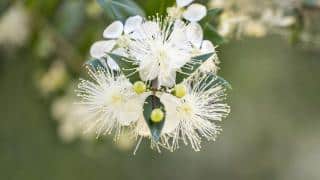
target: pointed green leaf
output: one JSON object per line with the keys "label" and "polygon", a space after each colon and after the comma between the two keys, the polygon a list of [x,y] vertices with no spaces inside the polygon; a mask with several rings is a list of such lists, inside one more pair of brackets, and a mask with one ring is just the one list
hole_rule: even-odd
{"label": "pointed green leaf", "polygon": [[220,85],[223,86],[228,89],[232,89],[231,84],[223,78],[215,74],[211,73],[204,75],[207,77],[201,81],[201,86],[204,86],[205,87],[204,90],[208,90],[209,89]]}
{"label": "pointed green leaf", "polygon": [[150,16],[154,16],[156,14],[163,15],[161,16],[166,16],[167,13],[166,12],[167,8],[173,6],[176,2],[176,0],[136,0],[136,2],[138,2],[145,11],[147,15],[147,17]]}
{"label": "pointed green leaf", "polygon": [[207,22],[204,29],[206,38],[212,41],[214,43],[212,44],[218,45],[222,44],[226,42],[226,39],[219,34],[214,26],[208,23]]}
{"label": "pointed green leaf", "polygon": [[[158,97],[154,95],[151,95],[146,98],[143,108],[143,112],[144,118],[150,130],[153,140],[158,141],[160,138],[162,129],[165,121],[166,113],[164,105],[163,105]],[[165,114],[164,120],[158,123],[155,123],[151,121],[151,113],[153,109],[157,109],[158,108],[162,109]]]}
{"label": "pointed green leaf", "polygon": [[116,20],[123,20],[127,17],[136,15],[145,16],[145,14],[143,10],[135,1],[131,0],[97,0],[100,5],[105,11],[105,12],[111,19]]}
{"label": "pointed green leaf", "polygon": [[102,59],[93,59],[88,61],[84,64],[87,66],[91,66],[89,67],[92,68],[94,70],[98,70],[98,68],[104,68],[106,71],[108,67],[105,65],[103,64],[107,64],[102,62],[106,60]]}
{"label": "pointed green leaf", "polygon": [[208,24],[209,24],[213,22],[214,21],[218,20],[217,18],[223,11],[223,9],[221,8],[213,8],[215,9],[211,9],[207,11],[207,15],[202,19],[200,23],[201,25],[201,26],[205,27],[207,23]]}
{"label": "pointed green leaf", "polygon": [[185,79],[186,79],[194,73],[201,65],[202,64],[210,58],[215,53],[209,53],[201,55],[192,58],[190,63],[185,64],[183,67],[181,67],[180,71],[177,71],[176,78],[176,84],[182,83],[181,82]]}
{"label": "pointed green leaf", "polygon": [[223,9],[221,8],[214,8],[209,10],[208,9],[207,16],[211,18],[212,18],[220,15],[223,11]]}
{"label": "pointed green leaf", "polygon": [[120,68],[121,72],[129,79],[132,84],[137,81],[139,81],[141,80],[140,77],[138,70],[139,66],[135,60],[122,56],[116,54],[110,53],[107,54],[117,63]]}

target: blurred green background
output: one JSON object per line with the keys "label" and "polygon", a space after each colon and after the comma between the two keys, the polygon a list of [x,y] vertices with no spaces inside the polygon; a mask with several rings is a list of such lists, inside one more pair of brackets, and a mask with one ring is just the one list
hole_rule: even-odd
{"label": "blurred green background", "polygon": [[[111,138],[92,141],[84,141],[78,138],[70,142],[63,142],[57,133],[59,124],[52,115],[51,105],[54,100],[66,94],[70,85],[78,78],[82,71],[81,64],[87,59],[90,44],[99,39],[104,28],[111,20],[102,14],[94,1],[61,1],[57,0],[39,1],[11,1],[1,0],[0,5],[0,150],[0,180],[44,180],[127,179],[137,180],[152,179],[156,180],[169,179],[269,180],[313,180],[320,179],[320,108],[320,49],[303,45],[292,46],[281,36],[268,36],[257,39],[245,38],[241,40],[232,40],[218,48],[221,65],[220,75],[230,82],[233,87],[228,100],[233,113],[221,123],[224,130],[216,142],[212,143],[204,142],[201,152],[193,152],[190,147],[182,147],[174,153],[164,151],[160,154],[151,150],[145,141],[136,154],[132,156],[132,149],[120,148],[114,144]],[[56,88],[45,88],[41,79],[56,61],[61,62],[66,72]],[[28,17],[27,20],[11,19],[10,23],[3,25],[3,20],[13,8],[19,8],[20,14],[12,17]],[[155,6],[154,1],[145,1],[144,6]]]}

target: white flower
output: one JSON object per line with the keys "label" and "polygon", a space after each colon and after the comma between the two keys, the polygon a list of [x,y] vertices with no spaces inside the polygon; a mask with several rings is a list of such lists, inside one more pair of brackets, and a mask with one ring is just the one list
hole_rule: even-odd
{"label": "white flower", "polygon": [[64,63],[60,60],[55,60],[48,70],[41,78],[39,81],[39,87],[43,94],[46,95],[47,95],[59,89],[65,85],[68,79],[68,76],[66,67]]}
{"label": "white flower", "polygon": [[89,69],[89,74],[92,79],[91,81],[87,80],[83,80],[79,83],[77,92],[79,97],[81,97],[81,101],[80,104],[84,105],[87,109],[95,118],[90,120],[93,122],[91,123],[97,130],[98,135],[103,132],[106,133],[111,133],[114,129],[116,132],[116,137],[121,132],[121,127],[130,125],[134,122],[138,120],[141,115],[142,117],[143,105],[145,96],[137,95],[134,91],[130,82],[123,75],[115,74],[111,71],[105,70],[101,67],[99,67],[98,70]]}
{"label": "white flower", "polygon": [[80,138],[84,140],[89,140],[94,138],[95,134],[95,133],[94,129],[87,129],[89,128],[85,126],[91,124],[85,124],[87,121],[87,119],[91,119],[90,115],[85,107],[78,104],[74,104],[74,103],[76,99],[72,96],[74,95],[67,94],[67,95],[57,99],[53,103],[51,108],[53,117],[59,122],[59,125],[57,130],[59,135],[63,141],[67,143],[72,141],[77,138]]}
{"label": "white flower", "polygon": [[150,80],[158,79],[159,86],[165,86],[170,87],[175,84],[176,72],[184,65],[191,60],[191,51],[192,49],[191,44],[186,35],[186,29],[188,26],[181,21],[172,21],[168,19],[163,20],[156,17],[153,21],[149,20],[144,22],[133,32],[132,36],[134,39],[129,46],[130,56],[138,62],[139,66],[139,71],[141,79],[145,81]]}
{"label": "white flower", "polygon": [[121,55],[125,55],[125,49],[128,45],[131,40],[130,39],[130,33],[132,33],[142,22],[142,17],[138,16],[132,16],[134,17],[129,17],[126,21],[124,25],[121,21],[116,21],[111,24],[105,29],[102,36],[108,40],[103,40],[95,42],[91,47],[90,52],[91,56],[99,59],[105,57],[107,58],[107,62],[109,66],[113,69],[119,69],[118,65],[115,62],[112,58],[106,55],[106,53],[113,53]]}
{"label": "white flower", "polygon": [[162,132],[173,138],[170,147],[171,150],[176,150],[179,146],[179,142],[181,139],[185,145],[190,144],[195,151],[200,151],[202,137],[208,140],[214,140],[221,129],[216,124],[216,122],[227,116],[230,111],[229,106],[222,101],[225,99],[225,87],[221,84],[217,83],[217,79],[215,78],[210,79],[210,75],[204,75],[185,82],[185,85],[189,87],[187,95],[181,99],[175,97],[167,94],[160,97],[161,101],[166,103],[167,109],[166,107],[167,114],[164,127]]}
{"label": "white flower", "polygon": [[30,34],[30,19],[29,15],[24,7],[23,7],[22,3],[16,3],[5,12],[4,11],[2,15],[1,13],[0,24],[0,45],[6,45],[21,46],[25,44],[23,43],[26,43],[28,38]]}
{"label": "white flower", "polygon": [[194,0],[176,0],[176,4],[178,5],[171,7],[167,8],[167,12],[169,16],[175,19],[181,19],[182,17],[187,20],[191,22],[197,22],[199,21],[206,16],[207,12],[207,8],[203,5],[197,3],[191,4],[192,5],[188,6]]}

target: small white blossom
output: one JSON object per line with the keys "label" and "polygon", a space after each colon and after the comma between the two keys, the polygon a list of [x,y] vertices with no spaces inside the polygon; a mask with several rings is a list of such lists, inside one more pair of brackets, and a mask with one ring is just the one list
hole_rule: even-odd
{"label": "small white blossom", "polygon": [[107,53],[113,53],[121,55],[125,55],[125,49],[129,44],[131,40],[130,37],[130,33],[132,33],[142,22],[142,17],[138,16],[132,16],[134,17],[129,17],[126,21],[124,25],[121,21],[116,21],[111,24],[105,29],[102,36],[108,40],[101,40],[96,42],[91,46],[90,53],[92,57],[97,58],[99,59],[104,57],[107,58],[107,62],[109,66],[113,69],[119,69],[118,65],[116,63],[111,57],[107,56]]}
{"label": "small white blossom", "polygon": [[26,10],[21,4],[22,3],[17,3],[11,7],[1,16],[0,21],[0,45],[4,45],[21,46],[25,44],[29,36],[30,32],[30,19],[29,15]]}
{"label": "small white blossom", "polygon": [[86,107],[87,111],[94,115],[95,118],[90,119],[92,126],[97,129],[97,134],[104,133],[110,133],[114,130],[116,131],[116,135],[120,135],[121,127],[124,126],[130,126],[132,123],[137,121],[142,115],[142,108],[145,98],[146,97],[142,95],[138,96],[134,91],[130,82],[123,75],[115,74],[111,71],[105,70],[101,67],[99,67],[98,70],[93,70],[88,68],[89,74],[92,80],[82,80],[78,86],[78,96],[82,98],[80,103]]}
{"label": "small white blossom", "polygon": [[[191,22],[197,22],[204,18],[206,16],[207,12],[207,8],[203,5],[196,3],[190,4],[195,0],[177,0],[176,2],[176,6],[171,7],[167,8],[167,12],[169,16],[175,19],[181,19],[182,17],[187,20]],[[187,5],[192,4],[189,6]]]}
{"label": "small white blossom", "polygon": [[214,140],[221,130],[221,128],[215,124],[216,122],[227,116],[230,111],[229,106],[223,102],[226,96],[225,92],[226,88],[217,82],[215,78],[209,80],[209,76],[205,75],[185,82],[185,85],[189,87],[187,95],[181,99],[166,94],[161,97],[162,101],[167,103],[166,105],[171,108],[167,108],[167,116],[163,131],[165,133],[173,139],[169,149],[174,150],[179,147],[179,141],[182,141],[185,145],[190,144],[195,151],[199,151],[201,147],[201,142],[202,138],[209,140]]}
{"label": "small white blossom", "polygon": [[192,48],[191,43],[188,39],[186,33],[187,25],[180,21],[172,21],[168,19],[163,20],[159,18],[155,18],[154,20],[148,20],[142,23],[133,33],[134,41],[131,41],[129,48],[130,56],[138,62],[139,66],[139,71],[141,79],[145,81],[150,80],[158,79],[159,86],[165,86],[170,87],[175,84],[176,72],[184,65],[191,60],[191,52]]}

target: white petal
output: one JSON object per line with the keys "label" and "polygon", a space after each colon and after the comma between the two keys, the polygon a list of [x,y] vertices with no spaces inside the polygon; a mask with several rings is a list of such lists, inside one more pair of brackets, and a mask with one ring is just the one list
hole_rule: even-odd
{"label": "white petal", "polygon": [[206,16],[207,12],[207,11],[206,7],[200,4],[193,4],[189,6],[185,12],[184,11],[183,17],[191,22],[197,22],[201,20],[202,18]]}
{"label": "white petal", "polygon": [[195,0],[176,0],[177,6],[180,7],[184,7],[188,5]]}
{"label": "white petal", "polygon": [[107,63],[110,68],[114,70],[119,70],[120,68],[116,62],[110,57],[108,55],[107,62]]}
{"label": "white petal", "polygon": [[139,30],[143,31],[141,33],[148,37],[154,36],[155,37],[161,33],[161,31],[160,27],[158,23],[153,21],[147,21],[142,24],[142,28]]}
{"label": "white petal", "polygon": [[128,34],[132,32],[138,27],[140,26],[143,20],[143,18],[142,17],[137,15],[138,16],[133,16],[128,18],[125,23],[124,27],[124,31],[127,35]]}
{"label": "white petal", "polygon": [[110,52],[115,45],[116,43],[116,41],[112,40],[108,40],[110,41],[98,41],[94,43],[91,47],[90,52],[91,56],[95,58],[100,58],[106,55],[107,52]]}
{"label": "white petal", "polygon": [[172,44],[177,45],[180,47],[183,46],[188,46],[188,42],[185,31],[186,27],[186,25],[183,21],[179,19],[180,20],[175,20],[175,21],[171,35],[169,40]]}
{"label": "white petal", "polygon": [[154,70],[151,70],[147,68],[143,69],[139,69],[139,73],[140,77],[143,81],[154,80],[158,75],[159,69],[157,68],[156,70],[154,67]]}
{"label": "white petal", "polygon": [[154,57],[151,56],[149,56],[142,58],[139,65],[139,69],[140,77],[143,81],[149,80],[153,80],[154,79],[158,76],[159,72],[159,67],[158,62],[154,60],[149,60]]}
{"label": "white petal", "polygon": [[211,41],[207,40],[205,40],[202,42],[201,51],[203,53],[208,53],[215,52],[215,48]]}
{"label": "white petal", "polygon": [[160,27],[158,23],[153,21],[145,21],[134,31],[130,35],[131,38],[139,40],[146,39],[152,37],[158,37],[161,32],[161,31]]}
{"label": "white petal", "polygon": [[143,115],[138,121],[136,127],[136,132],[141,136],[146,137],[150,137],[151,135],[149,128],[144,118],[143,119]]}
{"label": "white petal", "polygon": [[185,26],[186,24],[182,21],[184,20],[178,19],[176,20],[175,20],[174,24],[174,28],[177,29],[183,29]]}
{"label": "white petal", "polygon": [[140,106],[138,102],[140,102],[138,98],[137,97],[132,99],[131,99],[125,103],[122,107],[122,113],[119,114],[119,121],[121,125],[129,126],[132,122],[134,122],[138,120],[140,116],[142,111],[143,111],[142,104]]}
{"label": "white petal", "polygon": [[203,31],[201,26],[197,23],[190,23],[187,28],[186,33],[188,39],[195,47],[200,48],[201,44],[202,44],[203,36]]}
{"label": "white petal", "polygon": [[173,95],[164,93],[160,98],[161,101],[165,107],[166,111],[166,118],[163,129],[162,130],[163,133],[170,133],[178,127],[179,121],[180,123],[178,116],[177,118],[177,113],[176,111],[177,107],[179,104],[179,99],[178,99],[174,96]]}
{"label": "white petal", "polygon": [[[171,48],[173,49],[168,49],[168,53],[167,54],[168,58],[167,63],[163,62],[163,65],[166,65],[164,69],[167,71],[176,71],[182,67],[184,65],[191,60],[191,55],[186,52],[192,50],[190,49],[189,49],[177,51],[177,49],[175,49]],[[177,46],[181,48],[181,49],[185,47],[181,46]],[[178,57],[180,58],[177,58]]]}
{"label": "white petal", "polygon": [[106,28],[103,33],[103,37],[107,38],[111,38],[112,39],[120,37],[123,31],[123,25],[121,21],[115,21]]}
{"label": "white petal", "polygon": [[[109,67],[114,70],[119,70],[120,68],[116,62],[109,56],[108,56],[107,60],[108,60],[107,62]],[[113,49],[112,53],[122,56],[126,56],[127,55],[125,50],[122,48],[118,48],[114,50]]]}
{"label": "white petal", "polygon": [[159,86],[172,87],[175,85],[176,73],[176,71],[170,71],[172,72],[167,72],[159,73],[158,79],[159,83]]}

